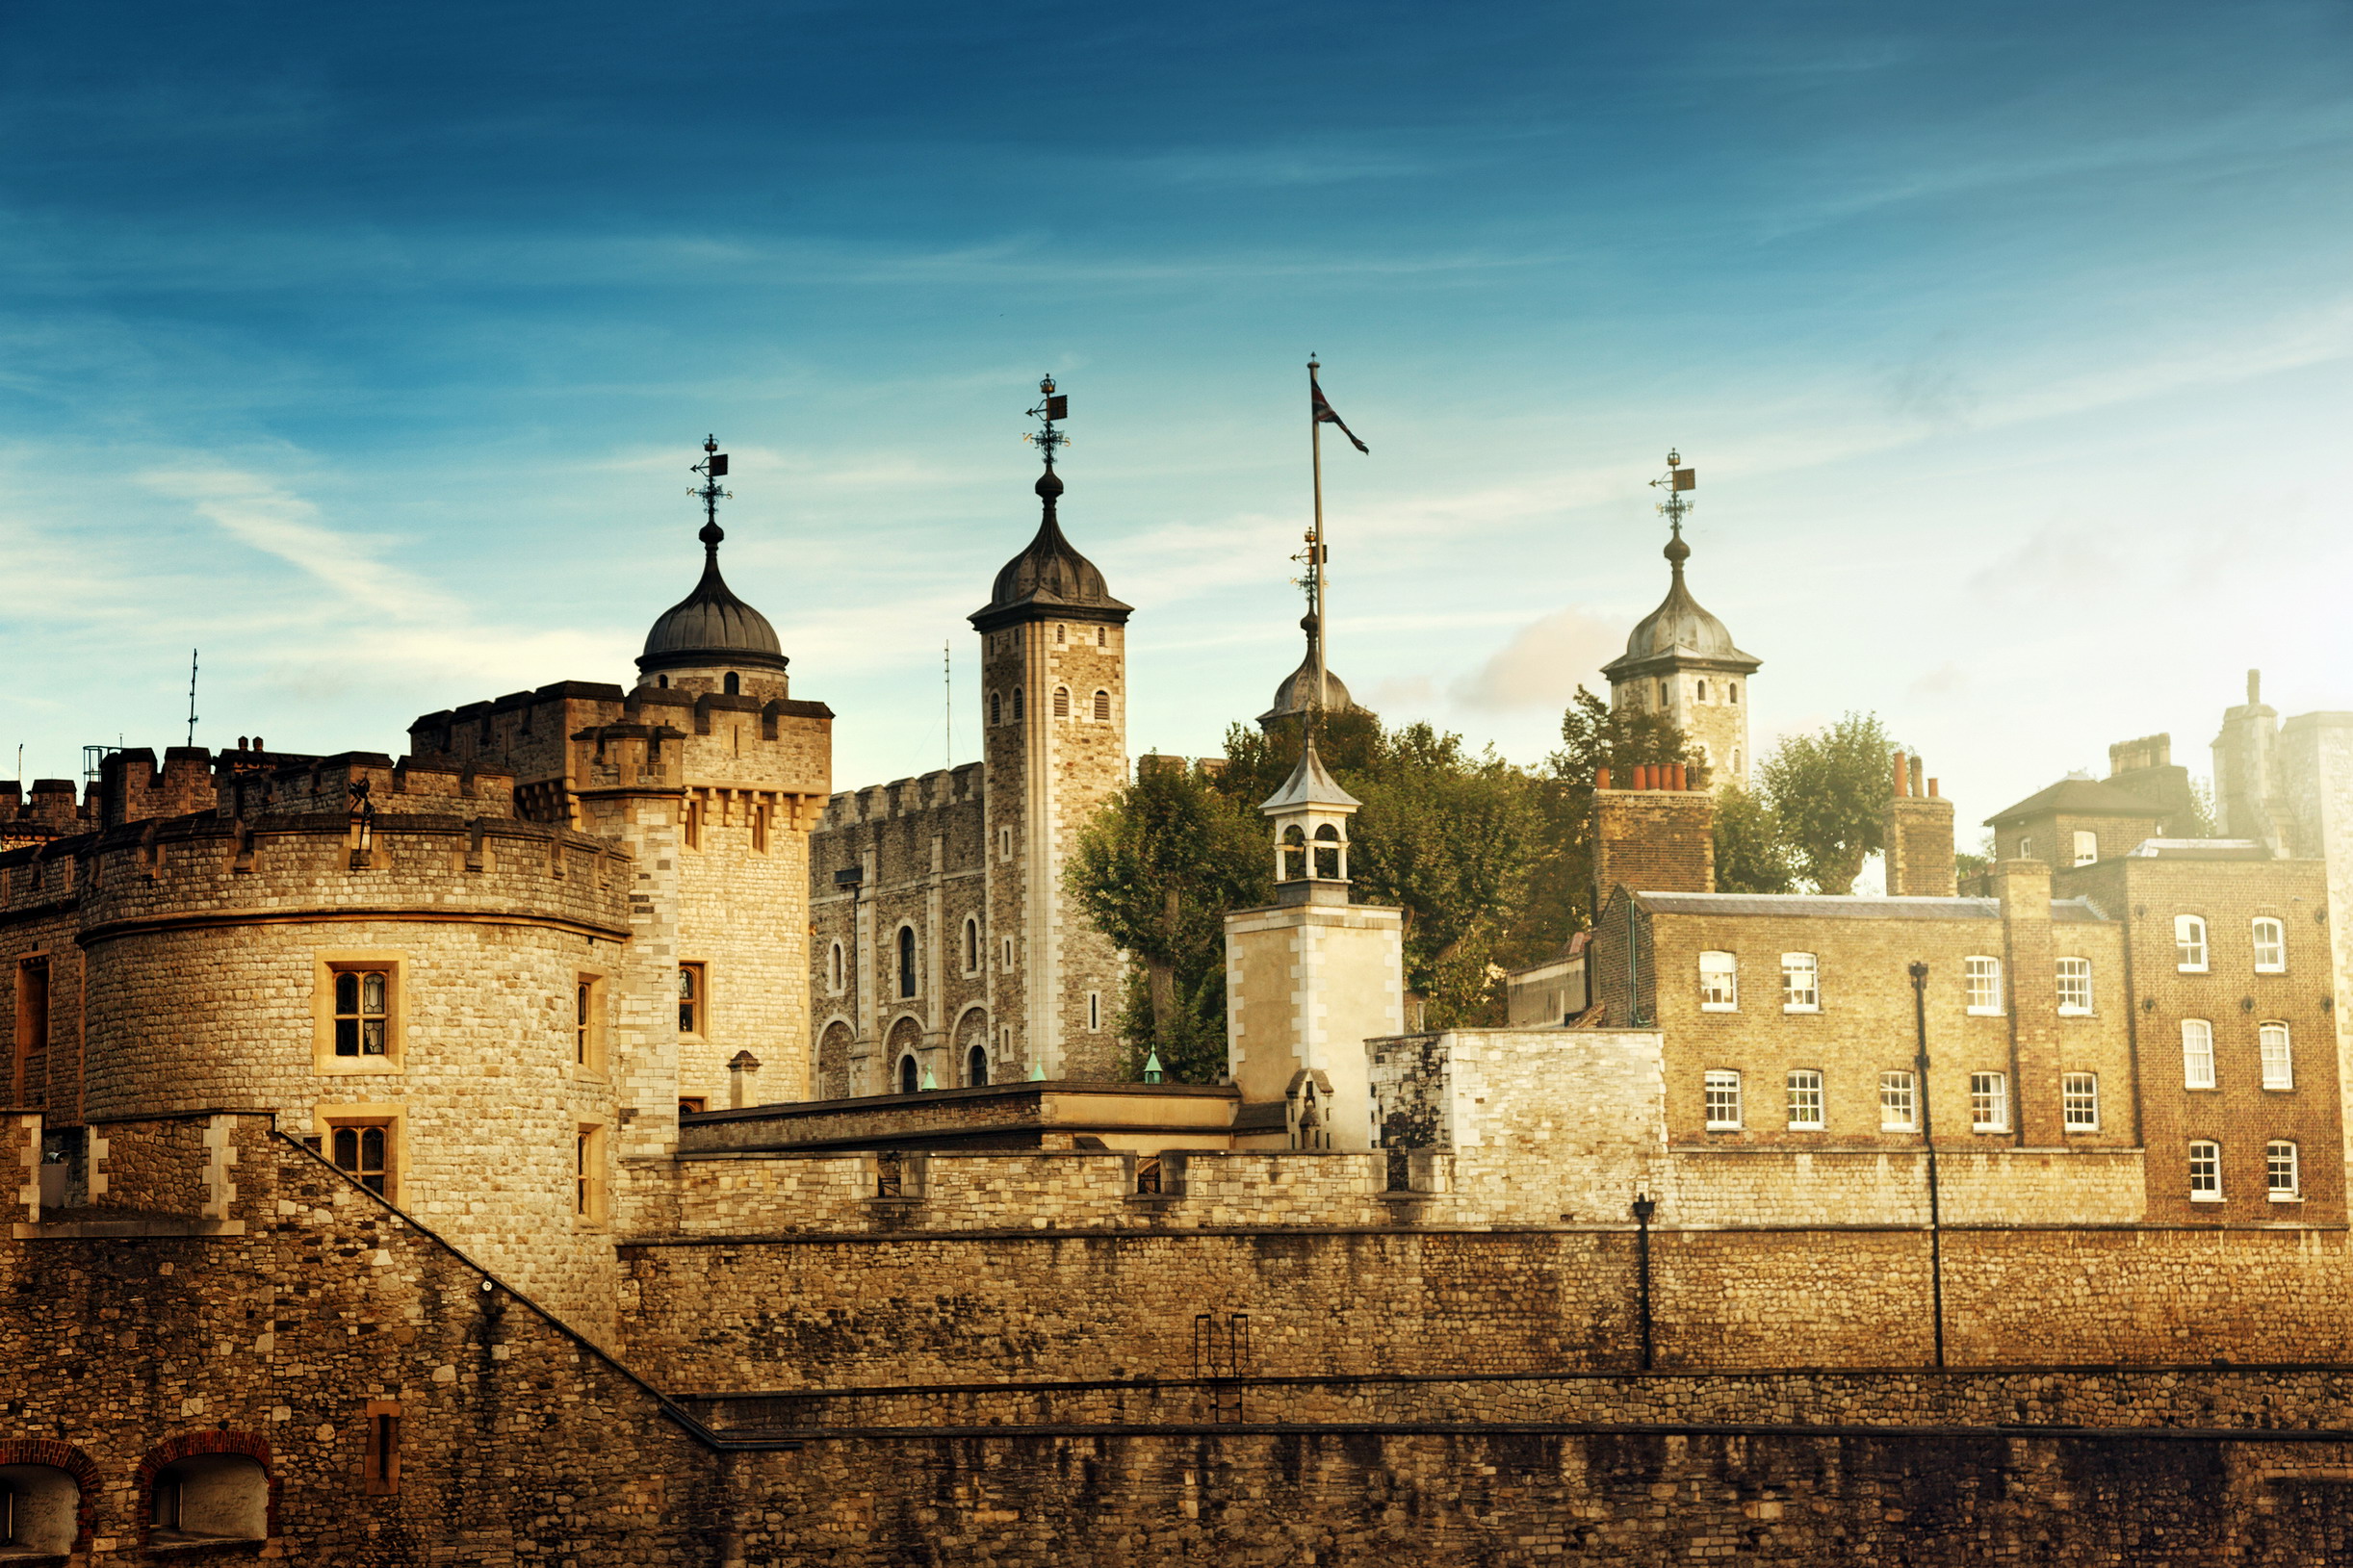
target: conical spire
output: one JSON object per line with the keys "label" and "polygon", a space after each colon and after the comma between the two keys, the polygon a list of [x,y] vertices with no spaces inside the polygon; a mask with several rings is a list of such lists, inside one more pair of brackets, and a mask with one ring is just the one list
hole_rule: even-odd
{"label": "conical spire", "polygon": [[1311,733],[1306,739],[1299,760],[1286,783],[1259,808],[1262,813],[1272,816],[1319,809],[1347,812],[1359,808],[1362,803],[1340,786],[1322,763]]}

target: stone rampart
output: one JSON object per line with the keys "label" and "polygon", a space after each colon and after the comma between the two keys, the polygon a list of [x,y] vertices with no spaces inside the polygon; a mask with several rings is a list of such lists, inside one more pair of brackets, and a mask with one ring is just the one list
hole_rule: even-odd
{"label": "stone rampart", "polygon": [[[970,1380],[981,1368],[1009,1378],[1167,1377],[1190,1375],[1197,1316],[1248,1314],[1260,1374],[1290,1376],[1627,1369],[1641,1364],[1640,1237],[1623,1227],[1474,1231],[1336,1229],[938,1231],[898,1216],[899,1228],[866,1234],[624,1243],[624,1344],[660,1382],[685,1391]],[[1942,1234],[1945,1343],[1952,1365],[2353,1360],[2353,1330],[2338,1306],[2353,1284],[2342,1232],[2052,1229],[1951,1229]],[[1655,1230],[1649,1240],[1655,1364],[1668,1369],[1933,1365],[1935,1328],[1929,1237],[1923,1229]]]}

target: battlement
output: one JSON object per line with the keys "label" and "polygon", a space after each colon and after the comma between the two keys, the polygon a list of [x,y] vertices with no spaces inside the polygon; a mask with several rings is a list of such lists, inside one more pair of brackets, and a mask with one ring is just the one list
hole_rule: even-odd
{"label": "battlement", "polygon": [[514,815],[514,774],[506,768],[436,756],[409,757],[397,761],[383,754],[349,752],[324,758],[305,758],[265,772],[223,769],[218,777],[215,810],[223,817],[319,815],[349,817],[363,801],[376,813],[507,818]]}
{"label": "battlement", "polygon": [[855,825],[906,818],[956,805],[977,802],[981,797],[987,764],[977,761],[832,795],[828,800],[818,831],[834,830]]}

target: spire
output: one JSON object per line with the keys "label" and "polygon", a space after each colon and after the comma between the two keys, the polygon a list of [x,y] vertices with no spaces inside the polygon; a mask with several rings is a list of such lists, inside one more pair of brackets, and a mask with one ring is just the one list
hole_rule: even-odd
{"label": "spire", "polygon": [[1277,905],[1308,903],[1342,904],[1348,903],[1348,820],[1362,805],[1334,780],[1320,759],[1311,729],[1304,739],[1300,758],[1287,782],[1258,808],[1268,819],[1274,835]]}

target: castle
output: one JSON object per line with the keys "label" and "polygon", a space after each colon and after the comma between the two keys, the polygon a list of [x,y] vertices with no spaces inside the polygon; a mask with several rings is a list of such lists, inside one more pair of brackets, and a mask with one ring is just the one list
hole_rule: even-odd
{"label": "castle", "polygon": [[[2251,689],[2215,744],[2220,835],[2206,835],[2164,736],[2123,743],[2107,781],[2067,780],[1992,817],[1998,859],[1968,887],[1956,882],[1952,804],[1909,758],[1889,776],[1887,898],[1715,892],[1711,794],[1670,767],[1595,782],[1596,922],[1562,959],[1517,980],[1508,1027],[1409,1031],[1396,912],[1351,896],[1351,798],[1309,748],[1261,813],[1279,873],[1273,904],[1228,915],[1229,1081],[1202,1087],[1129,1080],[1110,1016],[1122,964],[1061,887],[1073,834],[1125,778],[1125,604],[1063,532],[1050,442],[1036,529],[980,607],[982,761],[849,793],[832,789],[828,708],[793,695],[776,630],[724,581],[710,454],[701,579],[649,631],[632,686],[569,681],[419,718],[406,756],[117,751],[91,784],[0,785],[0,1167],[18,1171],[0,1272],[0,1558],[94,1565],[220,1555],[344,1563],[774,1564],[1626,1560],[2314,1561],[2343,1549],[2342,1478],[2353,1472],[2343,1058],[2353,714],[2280,719]],[[1724,779],[1746,772],[1749,656],[1691,595],[1678,527],[1668,597],[1609,669],[1616,704],[1674,713]],[[1308,704],[1319,626],[1279,692],[1270,722]]]}

